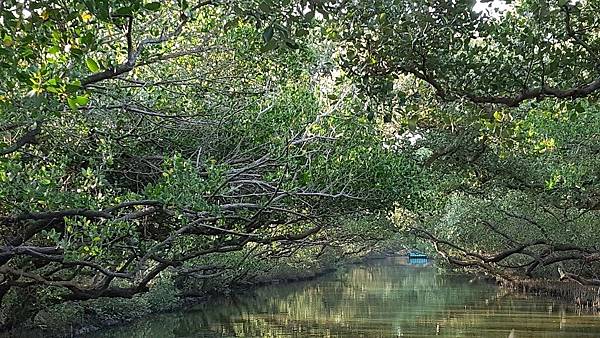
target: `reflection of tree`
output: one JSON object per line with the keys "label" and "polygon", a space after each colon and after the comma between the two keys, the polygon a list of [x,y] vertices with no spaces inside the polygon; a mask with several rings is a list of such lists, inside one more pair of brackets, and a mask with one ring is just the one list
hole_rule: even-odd
{"label": "reflection of tree", "polygon": [[[474,303],[493,291],[488,287],[477,285],[466,292],[462,284],[467,282],[465,278],[449,275],[442,277],[432,269],[413,268],[406,266],[400,267],[378,264],[356,267],[319,280],[318,283],[310,282],[263,288],[259,290],[253,296],[239,298],[235,302],[243,302],[245,309],[231,315],[238,318],[246,327],[249,323],[268,329],[260,335],[282,335],[286,333],[301,332],[312,328],[327,329],[334,336],[342,335],[346,336],[359,333],[371,336],[387,336],[396,332],[398,327],[413,326],[417,323],[423,323],[423,329],[430,331],[435,328],[435,323],[442,321],[441,317],[445,312],[440,310]],[[227,334],[252,336],[248,331],[237,328],[232,331],[226,330]],[[225,309],[232,311],[230,307],[219,306],[214,310]],[[225,329],[222,323],[217,326]]]}
{"label": "reflection of tree", "polygon": [[519,338],[524,333],[530,331],[527,336],[552,336],[559,330],[576,333],[594,332],[598,319],[593,317],[568,316],[564,308],[547,300],[506,295],[489,285],[470,281],[464,276],[448,274],[438,274],[434,269],[375,262],[367,265],[355,267],[326,276],[314,281],[264,287],[245,295],[215,301],[197,308],[194,312],[178,316],[165,316],[160,320],[143,322],[134,334],[122,333],[113,337],[139,338],[144,337],[290,337],[322,336],[341,337],[391,337],[400,333],[406,336],[434,336],[438,329],[441,336],[454,337],[507,337],[513,327]]}

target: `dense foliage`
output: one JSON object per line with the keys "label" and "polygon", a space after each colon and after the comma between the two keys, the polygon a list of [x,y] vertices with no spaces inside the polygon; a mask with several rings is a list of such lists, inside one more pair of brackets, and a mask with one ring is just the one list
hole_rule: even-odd
{"label": "dense foliage", "polygon": [[35,1],[0,1],[0,312],[1,327],[9,329],[31,320],[43,309],[69,301],[132,297],[166,285],[180,296],[193,295],[227,284],[258,281],[267,276],[316,269],[345,257],[427,243],[452,264],[484,270],[507,279],[526,276],[560,278],[584,284],[600,285],[596,231],[600,207],[598,151],[600,107],[596,102],[600,81],[599,1],[527,0],[504,2],[378,0],[373,2],[299,1],[280,0],[198,1],[93,0]]}
{"label": "dense foliage", "polygon": [[414,222],[403,220],[405,228],[434,245],[435,250],[452,264],[484,270],[509,280],[525,276],[572,280],[585,285],[599,285],[597,235],[599,203],[598,184],[598,118],[597,91],[600,87],[599,58],[598,1],[524,1],[482,3],[434,1],[377,1],[373,3],[356,3],[346,10],[342,19],[328,30],[331,38],[340,43],[340,64],[363,94],[362,99],[370,115],[408,128],[423,138],[414,146],[416,151],[430,154],[424,165],[435,185],[425,191],[430,201],[417,210],[399,210],[399,218],[409,216]]}
{"label": "dense foliage", "polygon": [[[3,13],[2,155],[0,163],[1,234],[0,281],[4,327],[14,327],[46,307],[60,302],[110,297],[130,297],[147,291],[159,275],[175,276],[183,293],[195,293],[194,281],[228,275],[229,281],[258,275],[272,269],[277,260],[288,257],[301,262],[296,268],[308,269],[316,257],[371,252],[390,237],[391,224],[382,220],[398,196],[410,193],[415,165],[411,158],[380,147],[385,136],[363,118],[359,118],[323,94],[325,84],[320,81],[327,72],[326,47],[300,47],[283,35],[306,24],[303,17],[291,29],[278,24],[285,12],[259,6],[259,12],[226,6],[210,2],[189,3],[127,2],[50,2],[4,4]],[[270,53],[272,43],[285,49]],[[270,26],[258,22],[270,19]]]}

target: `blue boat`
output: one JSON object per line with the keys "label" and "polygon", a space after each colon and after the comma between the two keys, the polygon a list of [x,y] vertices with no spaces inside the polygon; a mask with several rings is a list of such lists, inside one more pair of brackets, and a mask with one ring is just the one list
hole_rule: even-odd
{"label": "blue boat", "polygon": [[408,253],[408,263],[412,265],[424,265],[428,263],[429,262],[429,258],[426,254],[419,251],[413,250]]}
{"label": "blue boat", "polygon": [[408,255],[409,258],[423,258],[428,259],[428,255],[419,251],[413,250],[409,252]]}

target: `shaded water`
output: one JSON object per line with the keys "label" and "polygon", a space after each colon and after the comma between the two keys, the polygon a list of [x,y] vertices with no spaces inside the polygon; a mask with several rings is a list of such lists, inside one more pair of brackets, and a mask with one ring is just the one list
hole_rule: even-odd
{"label": "shaded water", "polygon": [[483,282],[471,282],[464,276],[440,273],[430,267],[405,266],[397,259],[388,259],[346,269],[312,281],[262,287],[250,293],[230,298],[217,299],[187,311],[153,317],[127,327],[116,327],[95,336],[107,338],[186,337],[501,337],[600,337],[600,316],[578,312],[556,301],[531,296],[527,297],[507,294],[491,285]]}

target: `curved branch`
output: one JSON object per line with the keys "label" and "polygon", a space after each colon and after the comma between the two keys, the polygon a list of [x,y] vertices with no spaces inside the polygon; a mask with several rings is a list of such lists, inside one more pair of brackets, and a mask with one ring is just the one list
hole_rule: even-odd
{"label": "curved branch", "polygon": [[588,83],[579,86],[566,89],[562,89],[546,86],[526,89],[518,95],[510,96],[482,96],[466,93],[463,94],[463,96],[474,103],[486,103],[501,104],[510,107],[515,107],[520,105],[524,101],[532,99],[537,99],[551,97],[562,99],[573,99],[586,97],[600,89],[600,76],[594,80]]}
{"label": "curved branch", "polygon": [[424,73],[413,67],[397,67],[401,72],[411,74],[424,81],[435,88],[437,96],[446,101],[454,101],[458,99],[463,98],[475,103],[501,104],[510,107],[516,107],[526,100],[537,99],[552,97],[562,99],[573,99],[586,97],[600,89],[600,77],[596,78],[592,81],[572,88],[563,89],[545,86],[534,88],[525,88],[521,93],[513,95],[498,96],[492,95],[477,95],[472,93],[457,91],[454,92],[445,87],[433,77]]}
{"label": "curved branch", "polygon": [[[139,42],[135,50],[132,47],[133,43],[131,33],[131,28],[133,24],[131,16],[128,19],[128,30],[126,35],[128,47],[128,57],[125,62],[109,69],[96,73],[90,75],[81,80],[81,85],[84,87],[91,85],[104,80],[111,79],[128,72],[134,69],[138,64],[138,59],[147,46],[152,45],[160,44],[176,37],[180,35],[190,18],[183,11],[181,11],[179,23],[172,32],[160,36],[156,38],[148,38]],[[212,0],[207,0],[199,3],[190,9],[190,13],[202,7],[212,4]]]}
{"label": "curved branch", "polygon": [[0,156],[9,154],[19,150],[19,149],[28,144],[35,144],[37,141],[36,136],[41,132],[40,127],[38,123],[34,124],[34,128],[28,131],[15,142],[11,145],[5,148],[0,148]]}

